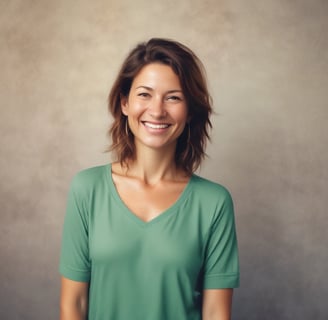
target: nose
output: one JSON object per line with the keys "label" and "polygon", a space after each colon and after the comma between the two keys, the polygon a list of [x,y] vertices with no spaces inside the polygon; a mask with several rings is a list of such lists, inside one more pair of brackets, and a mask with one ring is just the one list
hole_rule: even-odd
{"label": "nose", "polygon": [[161,119],[165,117],[166,116],[166,112],[164,102],[162,98],[160,97],[154,97],[151,102],[149,108],[149,115],[155,119]]}

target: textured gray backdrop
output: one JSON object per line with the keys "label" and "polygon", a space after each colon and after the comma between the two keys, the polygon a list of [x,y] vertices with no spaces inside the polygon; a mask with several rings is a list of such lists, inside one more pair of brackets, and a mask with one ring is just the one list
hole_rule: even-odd
{"label": "textured gray backdrop", "polygon": [[227,186],[234,196],[241,258],[241,288],[235,291],[233,319],[238,320],[320,320],[328,319],[327,188],[328,170],[327,94],[328,70],[328,2],[324,0],[224,0],[138,1],[0,0],[0,102],[1,106],[0,133],[1,152],[0,165],[0,191],[1,213],[0,236],[0,319],[58,319],[59,276],[57,271],[62,225],[69,182],[74,173],[83,168],[109,162],[109,155],[102,153],[107,144],[106,131],[110,120],[106,108],[108,90],[123,58],[138,41],[154,36],[174,38],[190,46],[202,59],[206,67],[217,114],[214,118],[213,143],[208,147],[209,158],[202,167],[201,174]]}

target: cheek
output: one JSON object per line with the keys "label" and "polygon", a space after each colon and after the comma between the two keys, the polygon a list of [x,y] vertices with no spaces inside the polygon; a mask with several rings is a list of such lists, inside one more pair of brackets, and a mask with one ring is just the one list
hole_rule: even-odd
{"label": "cheek", "polygon": [[131,116],[133,113],[133,108],[132,108],[130,103],[125,103],[127,104],[123,105],[121,109],[122,109],[122,113],[126,116]]}
{"label": "cheek", "polygon": [[141,101],[138,101],[131,99],[131,101],[129,101],[129,115],[131,116],[135,116],[143,112],[147,106],[146,106],[145,102]]}
{"label": "cheek", "polygon": [[174,117],[178,120],[182,122],[186,122],[188,117],[188,111],[186,107],[181,107],[181,108],[175,111],[174,113]]}

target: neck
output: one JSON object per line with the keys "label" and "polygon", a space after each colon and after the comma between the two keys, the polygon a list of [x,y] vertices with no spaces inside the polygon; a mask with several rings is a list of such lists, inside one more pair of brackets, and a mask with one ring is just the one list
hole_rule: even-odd
{"label": "neck", "polygon": [[129,162],[129,168],[127,174],[138,178],[142,180],[147,184],[152,185],[164,180],[179,180],[187,176],[177,168],[175,162],[175,150],[156,150],[149,148],[137,148],[136,153],[136,159]]}

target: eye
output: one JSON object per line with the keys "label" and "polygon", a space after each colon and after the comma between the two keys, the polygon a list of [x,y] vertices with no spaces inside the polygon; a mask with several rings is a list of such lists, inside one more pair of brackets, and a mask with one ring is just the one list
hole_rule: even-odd
{"label": "eye", "polygon": [[174,101],[182,101],[182,98],[179,96],[172,95],[174,96],[169,96],[168,95],[167,100]]}
{"label": "eye", "polygon": [[150,96],[150,94],[146,92],[141,92],[136,95],[139,97],[146,98]]}

